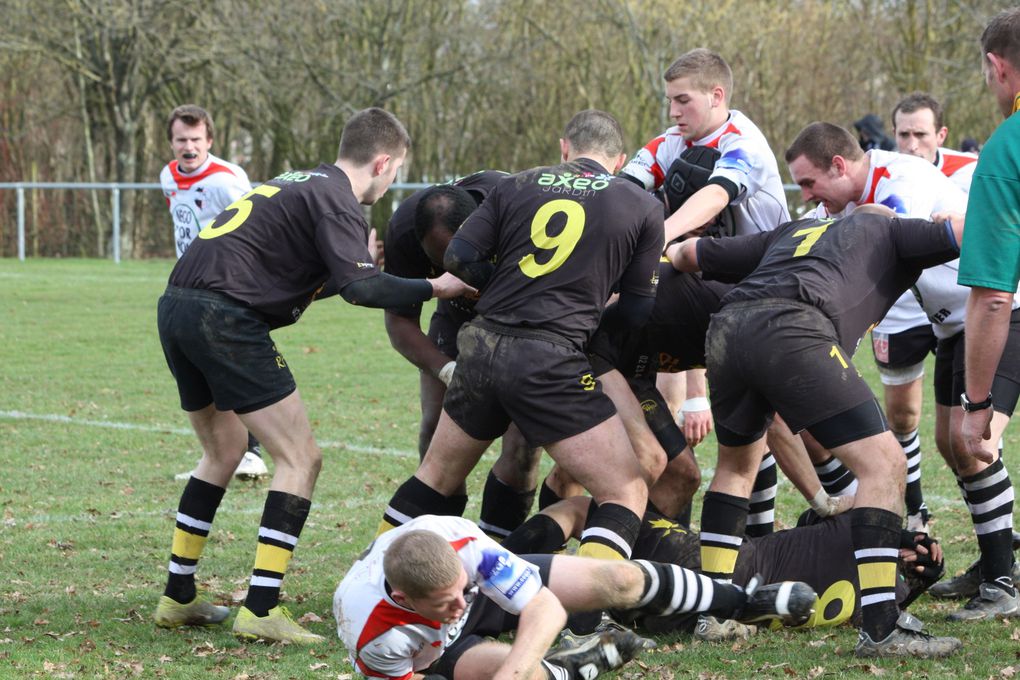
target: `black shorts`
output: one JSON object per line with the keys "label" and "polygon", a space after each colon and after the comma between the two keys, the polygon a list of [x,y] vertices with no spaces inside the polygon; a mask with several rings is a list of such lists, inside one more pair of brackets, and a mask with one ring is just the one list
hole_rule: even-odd
{"label": "black shorts", "polygon": [[269,335],[269,326],[259,313],[218,292],[169,286],[159,300],[157,317],[160,339],[167,363],[177,383],[181,406],[186,411],[196,411],[214,403],[219,410],[247,413],[280,401],[296,389],[295,381],[284,359],[279,353]]}
{"label": "black shorts", "polygon": [[929,353],[935,352],[937,340],[930,323],[893,334],[886,334],[872,331],[872,350],[877,365],[883,369],[898,369],[907,368],[923,362]]}
{"label": "black shorts", "polygon": [[[936,403],[942,406],[953,407],[960,405],[960,396],[966,388],[965,383],[965,331],[953,336],[939,341],[936,353],[934,385]],[[1006,343],[992,384],[993,410],[1012,416],[1020,394],[1020,310],[1015,310],[1012,315]]]}
{"label": "black shorts", "polygon": [[707,337],[708,381],[711,386],[712,413],[716,423],[718,442],[728,446],[740,446],[753,442],[765,433],[774,412],[778,412],[795,433],[827,419],[874,400],[874,395],[851,361],[850,354],[840,347],[831,321],[813,306],[780,298],[731,303],[713,316]]}
{"label": "black shorts", "polygon": [[458,332],[464,324],[464,320],[459,320],[437,309],[431,317],[427,336],[441,352],[452,360],[456,360],[458,356],[457,341]]}
{"label": "black shorts", "polygon": [[502,435],[511,422],[515,423],[531,447],[545,446],[589,430],[614,415],[617,411],[611,400],[603,393],[586,356],[557,335],[538,330],[505,327],[479,318],[463,326],[458,338],[459,354],[457,368],[444,400],[444,410],[471,437],[481,440],[492,440]]}
{"label": "black shorts", "polygon": [[[492,600],[480,593],[477,600],[473,605],[460,635],[443,653],[441,657],[428,669],[427,673],[440,675],[448,679],[454,678],[454,669],[459,659],[465,652],[489,638],[494,638],[517,628],[519,617],[504,610]],[[544,586],[549,583],[551,565],[554,555],[548,554],[532,554],[519,557],[538,567]]]}
{"label": "black shorts", "polygon": [[658,355],[655,351],[645,330],[634,331],[626,330],[618,330],[610,331],[601,327],[593,336],[588,345],[588,355],[596,376],[600,376],[614,369],[619,371],[626,379],[651,377],[653,381],[658,369]]}

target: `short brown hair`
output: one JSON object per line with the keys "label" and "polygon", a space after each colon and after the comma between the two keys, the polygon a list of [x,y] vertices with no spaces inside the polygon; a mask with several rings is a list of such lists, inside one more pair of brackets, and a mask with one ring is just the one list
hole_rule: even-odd
{"label": "short brown hair", "polygon": [[348,120],[343,129],[338,151],[338,159],[348,160],[357,165],[364,165],[370,162],[380,154],[400,155],[410,147],[411,140],[404,126],[393,114],[378,107],[372,107],[357,112]]}
{"label": "short brown hair", "polygon": [[727,102],[733,90],[733,76],[729,65],[721,55],[705,48],[695,48],[680,56],[663,74],[663,79],[667,82],[671,82],[680,78],[689,77],[695,87],[706,93],[716,86],[720,86],[724,89]]}
{"label": "short brown hair", "polygon": [[179,119],[188,126],[193,127],[203,123],[205,124],[207,133],[207,138],[212,140],[214,131],[213,121],[210,114],[204,108],[191,104],[185,104],[174,109],[170,115],[167,122],[167,137],[168,141],[172,141],[173,137],[172,129],[175,122]]}
{"label": "short brown hair", "polygon": [[903,98],[894,108],[892,112],[892,122],[894,131],[896,126],[895,116],[900,112],[909,114],[925,109],[931,110],[933,114],[935,127],[937,131],[943,127],[943,110],[941,104],[933,97],[927,93],[918,91],[910,94]]}
{"label": "short brown hair", "polygon": [[831,168],[833,156],[839,155],[849,160],[859,160],[864,154],[859,143],[847,129],[825,122],[813,122],[801,130],[785,153],[785,159],[788,164],[802,155],[820,170],[827,170]]}
{"label": "short brown hair", "polygon": [[1006,60],[1015,69],[1020,70],[1020,7],[1015,7],[1003,11],[993,17],[984,30],[981,37],[982,56],[992,53]]}
{"label": "short brown hair", "polygon": [[439,589],[448,587],[457,581],[463,567],[456,553],[448,541],[435,532],[419,529],[409,531],[395,539],[386,550],[383,562],[384,576],[391,587],[414,599],[425,597]]}
{"label": "short brown hair", "polygon": [[595,109],[587,109],[574,115],[565,128],[563,138],[568,142],[575,153],[594,152],[608,156],[617,156],[624,153],[625,147],[624,135],[621,126],[613,116],[603,111]]}

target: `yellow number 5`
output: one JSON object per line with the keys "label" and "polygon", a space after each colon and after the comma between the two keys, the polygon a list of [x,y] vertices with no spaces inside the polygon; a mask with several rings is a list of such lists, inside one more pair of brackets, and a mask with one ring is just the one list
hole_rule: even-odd
{"label": "yellow number 5", "polygon": [[[545,275],[559,268],[572,252],[581,237],[586,219],[584,208],[577,202],[564,199],[558,199],[545,204],[536,212],[531,225],[531,239],[535,246],[542,250],[554,250],[550,259],[543,264],[536,263],[535,254],[528,254],[519,260],[519,267],[526,276],[533,278]],[[550,236],[547,231],[547,227],[552,218],[559,213],[566,214],[566,222],[561,232],[555,236]]]}
{"label": "yellow number 5", "polygon": [[198,238],[211,239],[224,235],[240,227],[250,215],[253,208],[251,197],[258,195],[268,198],[279,192],[282,188],[266,184],[262,184],[246,194],[228,206],[224,212],[232,210],[237,211],[228,221],[218,227],[209,226],[199,231]]}
{"label": "yellow number 5", "polygon": [[805,237],[794,252],[793,257],[799,257],[807,254],[813,246],[819,239],[824,232],[829,228],[829,224],[827,223],[819,226],[802,229],[793,233],[793,237],[805,236]]}

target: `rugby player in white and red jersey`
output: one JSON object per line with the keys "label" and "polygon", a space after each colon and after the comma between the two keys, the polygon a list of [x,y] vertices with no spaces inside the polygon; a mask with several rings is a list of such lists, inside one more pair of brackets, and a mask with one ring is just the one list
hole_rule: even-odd
{"label": "rugby player in white and red jersey", "polygon": [[[174,108],[167,122],[167,135],[174,157],[160,172],[160,182],[173,222],[176,255],[179,260],[200,230],[230,205],[253,189],[243,168],[208,153],[213,145],[213,122],[209,113],[201,107],[189,104]],[[235,476],[242,479],[251,479],[268,475],[268,469],[262,458],[259,442],[250,433],[247,448],[235,472]],[[186,480],[192,475],[194,470],[177,474],[175,478]]]}
{"label": "rugby player in white and red jersey", "polygon": [[916,92],[907,96],[896,105],[892,113],[894,134],[899,152],[920,157],[932,163],[964,192],[969,194],[971,180],[978,157],[974,154],[953,150],[942,146],[948,134],[948,128],[943,125],[943,111],[939,102],[927,93]]}
{"label": "rugby player in white and red jersey", "polygon": [[213,122],[207,111],[195,105],[182,105],[173,110],[167,123],[167,136],[175,157],[160,172],[160,183],[173,220],[175,246],[178,259],[182,256],[202,227],[208,224],[229,205],[251,190],[252,186],[244,170],[237,165],[212,155],[210,151],[213,144]]}
{"label": "rugby player in white and red jersey", "polygon": [[[722,56],[708,49],[696,48],[680,56],[663,74],[665,96],[669,103],[669,115],[675,124],[641,148],[620,173],[651,192],[665,187],[670,214],[664,222],[665,238],[668,242],[713,222],[719,223],[709,232],[724,235],[755,233],[773,229],[790,218],[776,158],[759,128],[742,112],[728,108],[733,86],[732,70]],[[687,372],[686,388],[680,375],[660,374],[655,382],[672,411],[678,414],[686,438],[695,446],[712,429],[712,421],[702,368]],[[687,188],[681,204],[670,196],[671,174],[685,175],[692,169],[686,158],[708,149],[718,153],[705,185],[685,179],[679,183]],[[762,488],[763,497],[771,497],[771,490]]]}
{"label": "rugby player in white and red jersey", "polygon": [[[608,607],[635,615],[663,615],[707,611],[747,621],[779,619],[788,625],[802,625],[813,613],[817,594],[803,582],[788,581],[760,587],[760,578],[754,577],[746,588],[715,581],[680,566],[647,561],[628,561],[545,554],[516,555],[493,541],[474,522],[455,516],[422,515],[376,538],[346,574],[334,594],[333,607],[339,637],[347,648],[354,668],[365,677],[395,680],[484,680],[517,678],[523,680],[589,680],[623,665],[646,646],[647,641],[621,626],[598,627],[590,636],[569,638],[558,649],[545,653],[567,620],[567,612],[595,612]],[[485,639],[514,630],[513,645]]]}
{"label": "rugby player in white and red jersey", "polygon": [[[927,160],[900,153],[878,150],[862,151],[853,136],[845,129],[829,123],[815,122],[803,129],[785,154],[791,175],[801,189],[804,200],[820,202],[813,215],[821,218],[845,216],[858,205],[879,204],[887,206],[899,216],[928,219],[935,212],[962,212],[966,207],[967,195]],[[885,405],[890,428],[904,450],[908,465],[907,520],[909,529],[926,531],[928,511],[923,502],[919,480],[921,455],[918,431],[920,420],[925,357],[935,349],[936,341],[928,316],[909,290],[901,296],[885,317],[872,331],[872,346],[885,394]]]}
{"label": "rugby player in white and red jersey", "polygon": [[621,175],[631,177],[649,191],[660,189],[673,163],[690,147],[701,146],[717,149],[720,153],[707,184],[679,206],[665,222],[666,241],[672,240],[710,222],[728,206],[733,206],[735,234],[742,234],[770,230],[790,218],[776,160],[764,136],[755,124],[741,112],[729,109],[729,98],[733,89],[732,71],[721,56],[706,49],[698,48],[685,53],[664,72],[665,96],[669,100],[670,116],[676,124],[646,144],[622,170]]}

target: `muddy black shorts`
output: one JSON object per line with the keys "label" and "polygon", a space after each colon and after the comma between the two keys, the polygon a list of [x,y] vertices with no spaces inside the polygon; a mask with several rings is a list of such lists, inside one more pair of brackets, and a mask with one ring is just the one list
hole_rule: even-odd
{"label": "muddy black shorts", "polygon": [[[965,383],[965,331],[954,336],[939,340],[936,352],[934,388],[936,403],[942,406],[960,406],[960,396],[966,388]],[[993,410],[1012,416],[1020,395],[1020,310],[1015,310],[1012,314],[1006,343],[992,384]]]}
{"label": "muddy black shorts", "polygon": [[431,317],[427,336],[443,354],[456,361],[458,355],[457,342],[457,335],[464,322],[453,317],[437,309]]}
{"label": "muddy black shorts", "polygon": [[169,286],[159,301],[157,317],[160,339],[167,363],[177,383],[182,408],[186,411],[197,411],[213,403],[221,411],[251,412],[280,401],[296,389],[295,381],[284,359],[279,353],[269,335],[269,326],[259,313],[229,297],[213,291],[180,288]]}
{"label": "muddy black shorts", "polygon": [[[874,400],[874,395],[851,361],[849,353],[839,346],[831,321],[814,307],[792,300],[766,299],[729,304],[713,316],[707,337],[708,381],[711,387],[711,403],[719,442],[730,447],[751,443],[764,434],[774,412],[778,412],[795,433]],[[884,420],[878,427],[884,430]]]}
{"label": "muddy black shorts", "polygon": [[503,326],[478,318],[463,327],[458,337],[459,354],[455,374],[444,399],[444,410],[470,436],[479,440],[490,440],[501,436],[511,422],[515,423],[531,447],[545,446],[584,432],[613,416],[617,412],[612,402],[602,391],[586,355],[555,334],[539,330]]}

